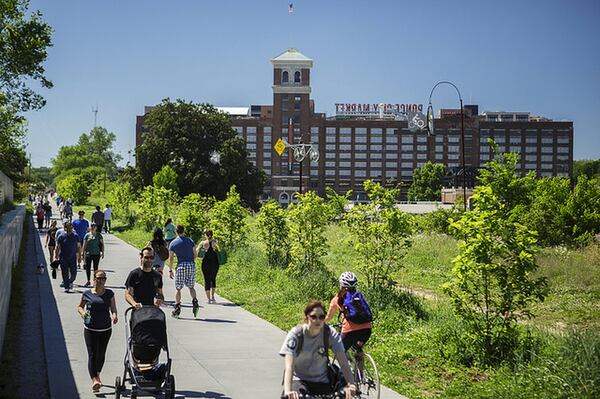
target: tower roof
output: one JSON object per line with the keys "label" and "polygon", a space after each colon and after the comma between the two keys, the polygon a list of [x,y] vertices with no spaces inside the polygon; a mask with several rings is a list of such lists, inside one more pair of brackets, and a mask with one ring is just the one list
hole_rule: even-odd
{"label": "tower roof", "polygon": [[289,48],[288,50],[274,58],[270,60],[274,66],[286,64],[300,65],[305,66],[312,68],[313,64],[313,60],[307,57],[294,48]]}

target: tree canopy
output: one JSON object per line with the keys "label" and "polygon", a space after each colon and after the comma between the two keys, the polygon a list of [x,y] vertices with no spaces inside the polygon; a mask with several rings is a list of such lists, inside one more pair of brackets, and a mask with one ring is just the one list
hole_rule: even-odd
{"label": "tree canopy", "polygon": [[116,173],[117,167],[116,163],[122,158],[112,151],[112,146],[116,138],[114,134],[101,127],[96,127],[88,134],[82,134],[77,144],[69,146],[63,146],[60,148],[56,158],[52,159],[52,173],[55,177],[55,181],[59,182],[66,177],[72,175],[81,175],[88,184],[91,184],[106,173],[108,177],[114,177]]}
{"label": "tree canopy", "polygon": [[[146,115],[144,141],[136,150],[136,165],[145,186],[152,184],[152,177],[165,165],[169,166],[177,173],[177,184],[179,193],[184,196],[191,193],[196,193],[221,199],[225,198],[231,186],[235,185],[246,205],[255,206],[265,181],[264,173],[248,161],[244,142],[232,128],[229,116],[218,111],[210,104],[197,104],[180,100],[172,101],[166,98]],[[214,154],[218,154],[218,163],[215,158]]]}
{"label": "tree canopy", "polygon": [[38,81],[45,88],[51,88],[53,83],[44,76],[45,71],[43,64],[47,57],[47,49],[52,46],[51,40],[52,28],[43,21],[40,11],[28,12],[29,0],[0,0],[0,106],[11,104],[21,111],[39,109],[45,105],[45,101],[42,96],[34,92],[28,85],[32,82]]}
{"label": "tree canopy", "polygon": [[441,201],[441,192],[445,170],[443,164],[435,164],[431,162],[426,162],[423,167],[417,168],[414,171],[412,184],[408,192],[408,198],[412,201]]}

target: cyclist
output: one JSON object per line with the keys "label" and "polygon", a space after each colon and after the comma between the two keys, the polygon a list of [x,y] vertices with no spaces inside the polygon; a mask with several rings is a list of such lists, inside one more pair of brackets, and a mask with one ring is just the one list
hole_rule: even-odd
{"label": "cyclist", "polygon": [[348,383],[344,388],[346,399],[350,399],[356,392],[356,388],[346,355],[339,334],[325,323],[325,307],[321,301],[312,301],[306,305],[304,312],[305,318],[304,323],[297,326],[289,331],[281,348],[279,354],[285,357],[285,363],[283,383],[284,388],[282,396],[291,399],[297,399],[302,395],[329,395],[335,393],[340,387],[331,380],[329,371],[331,366],[328,355],[328,349],[332,349],[345,379]]}
{"label": "cyclist", "polygon": [[340,275],[339,280],[340,289],[337,295],[332,298],[327,316],[325,321],[330,321],[339,310],[342,321],[342,326],[340,332],[345,351],[352,347],[356,348],[358,360],[362,360],[362,348],[371,336],[372,328],[372,319],[370,310],[364,298],[356,289],[358,282],[357,276],[351,272],[345,272]]}

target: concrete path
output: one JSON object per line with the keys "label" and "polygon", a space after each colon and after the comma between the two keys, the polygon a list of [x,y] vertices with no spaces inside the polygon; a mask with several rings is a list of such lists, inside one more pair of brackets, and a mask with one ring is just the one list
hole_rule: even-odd
{"label": "concrete path", "polygon": [[[180,320],[170,317],[171,307],[162,307],[167,316],[168,341],[176,380],[177,397],[233,399],[249,399],[278,398],[280,394],[283,362],[277,353],[286,335],[283,331],[221,297],[217,297],[217,304],[207,304],[202,287],[197,285],[201,307],[197,320],[192,316],[190,291],[182,291],[183,308]],[[120,319],[114,328],[107,352],[107,360],[101,375],[104,386],[98,395],[91,394],[91,382],[87,370],[87,353],[84,341],[82,321],[76,310],[86,281],[84,269],[79,271],[75,284],[76,293],[66,293],[59,286],[61,278],[51,279],[48,272],[39,277],[50,393],[52,398],[78,398],[113,397],[115,377],[123,374],[123,359],[126,351],[124,313],[127,307],[124,298],[124,282],[129,272],[140,264],[138,250],[110,234],[105,236],[106,257],[100,262],[100,268],[107,272],[107,286],[115,292]],[[164,283],[165,299],[173,300],[175,292],[173,280],[165,276]],[[382,399],[404,398],[387,389],[382,395]],[[45,241],[43,232],[40,238]]]}

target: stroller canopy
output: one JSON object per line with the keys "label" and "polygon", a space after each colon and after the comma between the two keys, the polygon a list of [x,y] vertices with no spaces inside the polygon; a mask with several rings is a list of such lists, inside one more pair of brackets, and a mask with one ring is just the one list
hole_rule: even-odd
{"label": "stroller canopy", "polygon": [[166,347],[167,343],[166,324],[166,318],[164,313],[160,308],[153,306],[145,306],[140,309],[132,311],[132,314],[130,324],[132,341],[137,344],[142,345],[154,345],[160,347]]}

